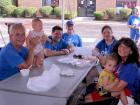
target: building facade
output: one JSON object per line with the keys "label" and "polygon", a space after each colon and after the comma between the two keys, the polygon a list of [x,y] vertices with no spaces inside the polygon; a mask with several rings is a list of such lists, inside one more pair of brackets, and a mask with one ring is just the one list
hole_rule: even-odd
{"label": "building facade", "polygon": [[84,16],[84,17],[88,16],[92,16],[93,12],[96,11],[101,11],[107,9],[105,8],[110,8],[123,7],[134,8],[136,6],[140,6],[140,0],[13,0],[13,3],[18,6],[31,7],[35,7],[40,8],[40,7],[48,5],[51,6],[55,7],[56,6],[60,6],[61,8],[62,4],[62,1],[64,1],[65,9],[67,11],[73,12],[77,12],[78,16]]}

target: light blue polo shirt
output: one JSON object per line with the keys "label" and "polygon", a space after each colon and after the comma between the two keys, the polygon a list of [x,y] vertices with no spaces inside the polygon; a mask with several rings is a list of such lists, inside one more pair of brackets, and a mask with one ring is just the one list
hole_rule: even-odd
{"label": "light blue polo shirt", "polygon": [[[128,19],[128,25],[133,25],[140,26],[140,17],[138,17],[135,15],[131,15]],[[133,28],[131,28],[130,31],[130,36],[133,40],[135,36],[135,35],[140,35],[140,30],[137,30]],[[140,36],[136,36],[138,38]]]}
{"label": "light blue polo shirt", "polygon": [[68,44],[70,40],[72,44],[76,47],[82,47],[82,40],[79,35],[75,34],[69,35],[68,33],[64,33],[62,36],[62,40],[63,38]]}
{"label": "light blue polo shirt", "polygon": [[[66,49],[68,47],[68,43],[65,43],[67,42],[62,39],[60,39],[55,45],[51,42],[46,41],[44,47],[52,50],[59,51],[63,49]],[[47,37],[52,41],[52,36]]]}
{"label": "light blue polo shirt", "polygon": [[6,46],[1,49],[0,54],[0,80],[3,80],[19,72],[19,70],[18,66],[24,62],[27,58],[28,54],[28,49],[24,47],[21,48],[19,52],[17,52],[17,51],[11,43],[8,43]]}
{"label": "light blue polo shirt", "polygon": [[98,42],[95,48],[98,48],[99,49],[99,53],[103,54],[101,55],[106,55],[111,54],[114,46],[116,45],[117,41],[114,37],[112,43],[113,44],[107,45],[104,39]]}

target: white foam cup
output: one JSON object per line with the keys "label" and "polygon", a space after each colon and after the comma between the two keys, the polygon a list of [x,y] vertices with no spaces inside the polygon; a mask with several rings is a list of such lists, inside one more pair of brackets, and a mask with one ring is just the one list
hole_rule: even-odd
{"label": "white foam cup", "polygon": [[29,76],[30,69],[21,69],[20,72],[23,77],[25,77]]}

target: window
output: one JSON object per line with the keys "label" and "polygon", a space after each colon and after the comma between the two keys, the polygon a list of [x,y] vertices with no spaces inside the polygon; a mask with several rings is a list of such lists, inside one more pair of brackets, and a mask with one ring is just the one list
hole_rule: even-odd
{"label": "window", "polygon": [[52,6],[57,7],[59,6],[59,0],[52,0]]}
{"label": "window", "polygon": [[137,0],[116,0],[116,7],[123,7],[134,8],[136,6]]}
{"label": "window", "polygon": [[42,0],[42,5],[45,6],[56,6],[54,7],[59,6],[59,0]]}
{"label": "window", "polygon": [[51,6],[51,4],[52,0],[42,0],[42,5],[45,6]]}
{"label": "window", "polygon": [[16,6],[18,6],[18,0],[11,0],[12,4]]}

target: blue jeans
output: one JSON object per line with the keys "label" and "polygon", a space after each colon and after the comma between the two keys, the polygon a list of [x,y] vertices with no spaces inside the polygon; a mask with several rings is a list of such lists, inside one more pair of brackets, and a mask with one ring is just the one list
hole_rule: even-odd
{"label": "blue jeans", "polygon": [[130,37],[133,41],[137,43],[139,39],[140,35],[140,34],[137,33],[139,32],[134,32],[136,33],[130,33]]}

